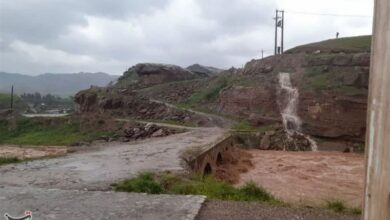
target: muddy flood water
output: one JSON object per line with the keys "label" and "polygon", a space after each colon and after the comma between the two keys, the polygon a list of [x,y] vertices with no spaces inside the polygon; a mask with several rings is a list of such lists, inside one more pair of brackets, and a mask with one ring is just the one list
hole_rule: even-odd
{"label": "muddy flood water", "polygon": [[254,167],[246,173],[240,174],[239,186],[251,180],[262,186],[275,196],[287,202],[319,206],[324,204],[326,200],[339,200],[344,201],[349,207],[359,207],[362,203],[362,199],[364,175],[364,155],[360,154],[333,152],[296,152],[248,150],[253,157],[252,160]]}

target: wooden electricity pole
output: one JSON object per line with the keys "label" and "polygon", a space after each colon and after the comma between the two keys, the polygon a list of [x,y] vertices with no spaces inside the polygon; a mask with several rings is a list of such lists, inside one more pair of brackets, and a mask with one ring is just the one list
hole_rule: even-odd
{"label": "wooden electricity pole", "polygon": [[366,181],[364,197],[364,211],[363,220],[390,220],[390,21],[390,0],[375,0],[374,32],[373,36],[371,58],[370,83],[369,86],[370,90],[369,94],[366,145],[366,159],[367,163],[366,170]]}

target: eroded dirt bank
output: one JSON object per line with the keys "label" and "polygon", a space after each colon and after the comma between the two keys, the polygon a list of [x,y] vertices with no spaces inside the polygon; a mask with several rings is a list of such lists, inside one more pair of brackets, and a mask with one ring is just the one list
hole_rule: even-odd
{"label": "eroded dirt bank", "polygon": [[239,185],[252,180],[265,188],[277,197],[285,201],[293,203],[301,203],[307,205],[323,205],[326,200],[332,200],[336,199],[344,201],[348,205],[352,207],[360,207],[362,200],[364,173],[364,156],[359,154],[350,154],[335,152],[295,152],[248,150],[252,157],[253,168],[245,173],[241,174]]}

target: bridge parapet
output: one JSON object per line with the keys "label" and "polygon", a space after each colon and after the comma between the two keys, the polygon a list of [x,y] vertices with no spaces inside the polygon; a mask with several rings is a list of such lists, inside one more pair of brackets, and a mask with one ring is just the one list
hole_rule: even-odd
{"label": "bridge parapet", "polygon": [[214,174],[215,171],[217,166],[221,164],[224,160],[224,155],[225,157],[226,153],[232,150],[234,146],[234,138],[230,135],[229,135],[224,138],[218,142],[210,146],[200,153],[192,160],[188,163],[192,171],[201,175]]}

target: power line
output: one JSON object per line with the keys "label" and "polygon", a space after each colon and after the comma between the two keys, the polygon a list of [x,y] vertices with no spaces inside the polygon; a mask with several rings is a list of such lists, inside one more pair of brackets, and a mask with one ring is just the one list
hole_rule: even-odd
{"label": "power line", "polygon": [[348,17],[365,18],[373,18],[373,16],[365,15],[357,15],[345,14],[341,14],[323,13],[315,13],[309,12],[291,11],[285,11],[285,13],[292,14],[310,15],[319,16],[325,16],[342,17]]}

